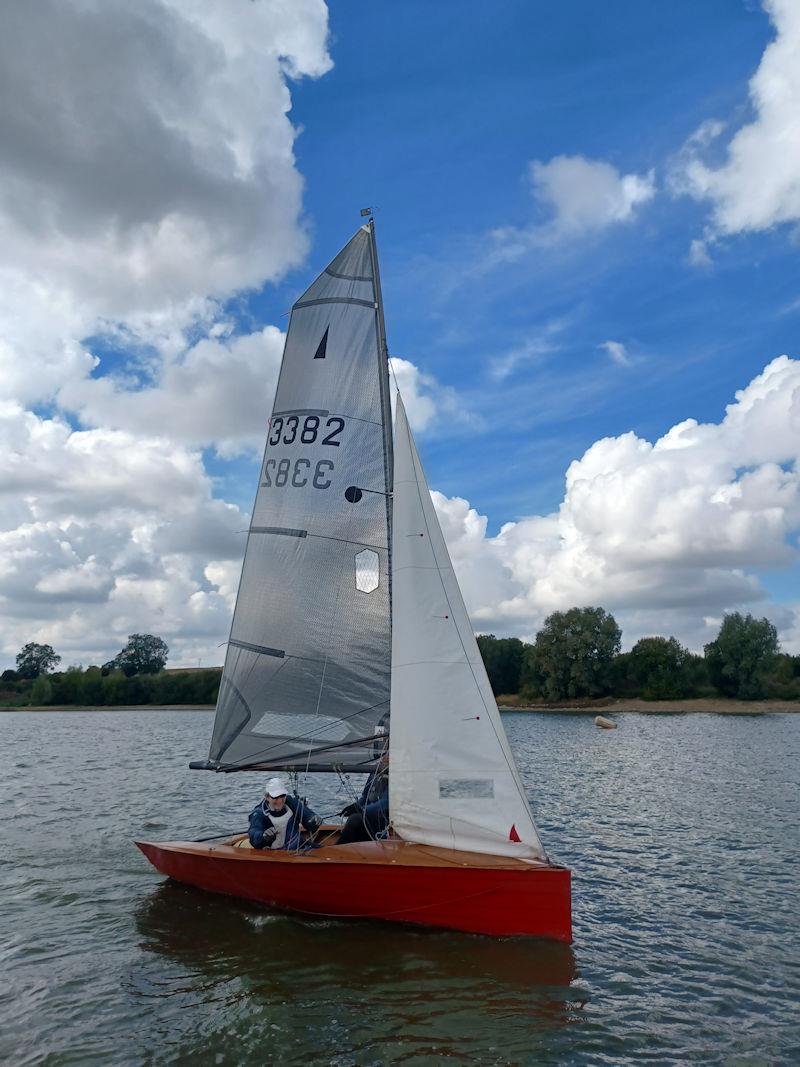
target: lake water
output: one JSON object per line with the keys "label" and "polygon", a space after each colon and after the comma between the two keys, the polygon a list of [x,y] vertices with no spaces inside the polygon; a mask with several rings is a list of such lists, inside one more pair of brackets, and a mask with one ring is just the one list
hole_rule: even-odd
{"label": "lake water", "polygon": [[[186,763],[207,753],[213,715],[207,712],[0,713],[3,744],[0,936],[0,1061],[15,1065],[209,1064],[536,1064],[715,1063],[732,1065],[800,1062],[800,939],[798,927],[800,716],[620,715],[616,732],[595,729],[590,717],[512,713],[503,716],[547,849],[573,870],[575,945],[481,937],[380,924],[296,919],[166,882],[133,846],[133,838],[194,838],[243,828],[264,776],[189,772]],[[337,807],[338,781],[321,775],[308,783],[309,797],[322,814]]]}

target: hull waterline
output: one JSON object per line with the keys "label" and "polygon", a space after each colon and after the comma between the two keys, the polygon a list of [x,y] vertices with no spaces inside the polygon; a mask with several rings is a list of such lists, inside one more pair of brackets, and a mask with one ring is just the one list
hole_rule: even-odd
{"label": "hull waterline", "polygon": [[157,870],[177,881],[209,891],[259,902],[277,909],[314,916],[375,919],[454,929],[496,936],[532,936],[572,942],[570,872],[562,867],[446,850],[391,840],[325,847],[301,853],[255,851],[236,847],[231,841],[220,844],[135,842]]}

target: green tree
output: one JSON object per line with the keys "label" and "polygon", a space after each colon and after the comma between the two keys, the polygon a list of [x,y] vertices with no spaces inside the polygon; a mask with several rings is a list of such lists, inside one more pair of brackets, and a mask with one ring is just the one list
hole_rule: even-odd
{"label": "green tree", "polygon": [[80,690],[83,678],[83,672],[81,666],[68,666],[66,671],[52,675],[53,691],[53,699],[56,704],[74,705],[80,703]]}
{"label": "green tree", "polygon": [[689,695],[693,688],[694,670],[691,653],[673,637],[654,636],[640,639],[630,651],[627,661],[628,676],[645,699],[681,699]]}
{"label": "green tree", "polygon": [[45,674],[62,661],[61,657],[55,653],[53,648],[49,645],[30,642],[23,647],[16,657],[17,672],[19,677],[29,679],[38,678],[40,674]]}
{"label": "green tree", "polygon": [[737,612],[725,615],[718,637],[705,646],[705,656],[711,682],[723,694],[745,700],[756,699],[766,695],[768,678],[774,667],[779,649],[776,628],[766,618],[756,619],[750,614],[744,616]]}
{"label": "green tree", "polygon": [[153,674],[162,671],[167,661],[169,650],[166,644],[161,638],[148,634],[131,634],[126,645],[112,662],[118,668],[128,677],[138,674]]}
{"label": "green tree", "polygon": [[79,691],[79,699],[81,704],[90,705],[98,705],[103,703],[104,696],[101,672],[100,668],[96,666],[90,666],[82,675]]}
{"label": "green tree", "polygon": [[519,691],[521,669],[525,645],[519,638],[507,638],[497,639],[493,634],[477,636],[477,642],[487,673],[494,694],[513,694]]}
{"label": "green tree", "polygon": [[51,682],[44,674],[40,674],[33,683],[30,693],[32,705],[37,706],[48,704],[52,700],[53,692],[53,687]]}
{"label": "green tree", "polygon": [[521,681],[525,688],[550,700],[605,695],[612,688],[614,660],[620,649],[621,632],[612,615],[600,607],[584,607],[551,614],[546,620],[533,645],[525,649]]}
{"label": "green tree", "polygon": [[109,706],[122,705],[126,704],[126,693],[127,679],[121,670],[114,670],[107,675],[102,676],[103,700],[103,704]]}

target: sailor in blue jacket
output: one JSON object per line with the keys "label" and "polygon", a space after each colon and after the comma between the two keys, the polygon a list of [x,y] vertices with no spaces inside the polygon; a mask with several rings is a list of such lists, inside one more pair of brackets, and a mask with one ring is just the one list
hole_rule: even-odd
{"label": "sailor in blue jacket", "polygon": [[267,782],[264,798],[251,812],[249,818],[249,840],[254,849],[279,849],[296,850],[304,846],[301,828],[313,833],[320,827],[322,821],[300,798],[288,795],[288,788],[281,778],[273,778]]}
{"label": "sailor in blue jacket", "polygon": [[340,814],[347,817],[337,844],[346,844],[351,842],[374,839],[387,828],[389,821],[389,755],[387,750],[381,755],[378,765],[367,780],[359,800],[343,808]]}

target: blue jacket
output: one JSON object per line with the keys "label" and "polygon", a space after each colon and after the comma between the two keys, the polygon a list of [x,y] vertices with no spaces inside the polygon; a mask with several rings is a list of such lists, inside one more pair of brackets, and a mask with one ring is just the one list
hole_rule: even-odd
{"label": "blue jacket", "polygon": [[[307,827],[308,821],[317,819],[315,813],[300,798],[287,795],[285,802],[293,815],[287,824],[284,848],[288,850],[297,850],[302,846],[301,827]],[[263,837],[263,831],[273,824],[269,818],[267,805],[265,799],[251,811],[249,818],[249,839],[253,849],[260,849],[264,848]]]}
{"label": "blue jacket", "polygon": [[377,769],[372,772],[366,782],[360,798],[357,802],[360,809],[365,816],[375,819],[383,820],[388,824],[389,814],[389,787],[388,768]]}

